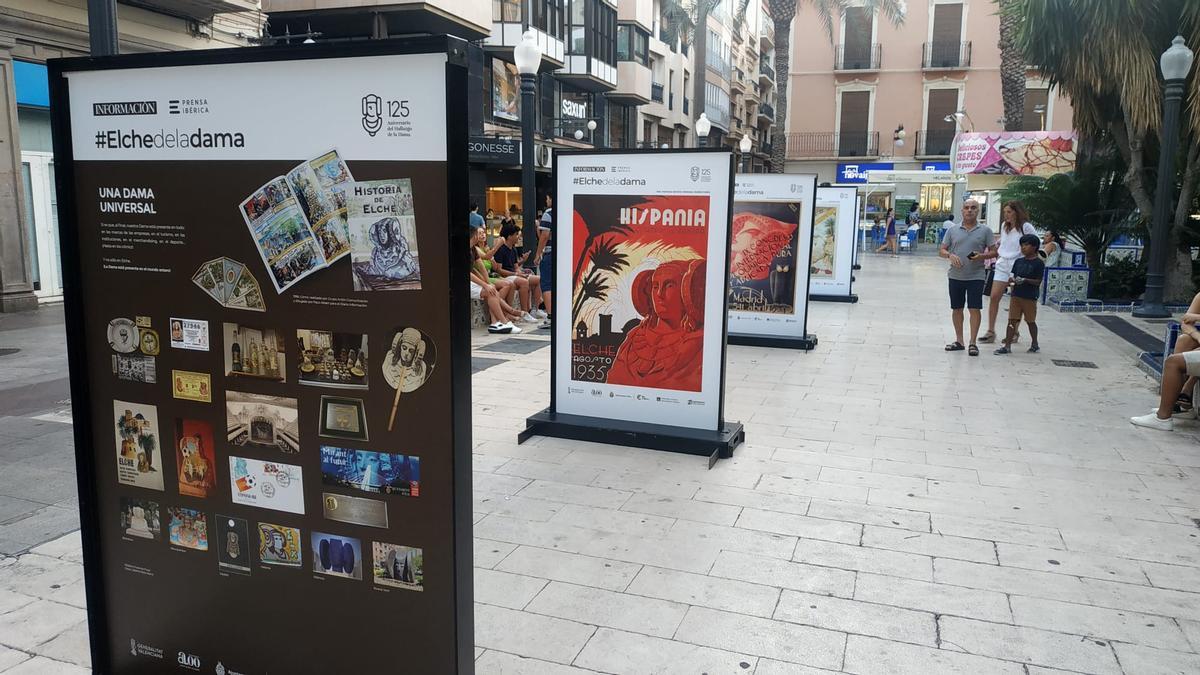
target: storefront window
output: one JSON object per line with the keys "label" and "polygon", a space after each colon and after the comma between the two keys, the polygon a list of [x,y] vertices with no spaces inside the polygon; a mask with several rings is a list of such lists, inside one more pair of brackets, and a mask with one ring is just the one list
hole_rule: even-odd
{"label": "storefront window", "polygon": [[919,202],[921,212],[927,220],[937,214],[953,214],[953,200],[954,186],[950,184],[925,184],[921,186]]}
{"label": "storefront window", "polygon": [[619,24],[617,28],[617,61],[632,61],[649,67],[648,46],[649,34],[631,24]]}

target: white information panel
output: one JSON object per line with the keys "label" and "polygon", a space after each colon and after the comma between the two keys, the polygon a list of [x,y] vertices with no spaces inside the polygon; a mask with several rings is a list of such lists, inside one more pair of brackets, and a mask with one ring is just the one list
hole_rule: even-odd
{"label": "white information panel", "polygon": [[850,297],[854,246],[857,233],[856,188],[820,187],[816,189],[816,207],[814,217],[809,293],[814,296]]}
{"label": "white information panel", "polygon": [[555,405],[558,413],[708,430],[719,429],[723,394],[724,325],[732,161],[729,153],[682,151],[646,153],[573,153],[556,155],[557,199],[555,206]]}
{"label": "white information panel", "polygon": [[731,234],[729,294],[729,333],[784,338],[805,338],[814,210],[816,189],[816,174],[740,174],[736,176]]}

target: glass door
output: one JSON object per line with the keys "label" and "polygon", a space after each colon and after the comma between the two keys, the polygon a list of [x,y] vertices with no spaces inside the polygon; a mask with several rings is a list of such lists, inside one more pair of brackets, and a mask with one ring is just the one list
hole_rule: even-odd
{"label": "glass door", "polygon": [[53,153],[26,151],[22,153],[22,172],[24,180],[24,197],[26,201],[26,223],[32,262],[32,275],[39,300],[50,301],[61,299],[63,291],[58,228],[57,200],[54,182]]}

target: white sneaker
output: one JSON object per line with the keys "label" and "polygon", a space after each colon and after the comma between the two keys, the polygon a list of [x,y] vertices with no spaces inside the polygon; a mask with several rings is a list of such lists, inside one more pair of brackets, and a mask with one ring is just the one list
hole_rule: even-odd
{"label": "white sneaker", "polygon": [[511,330],[510,332],[514,334],[523,332],[521,331],[523,330],[510,322],[506,324]]}
{"label": "white sneaker", "polygon": [[1137,426],[1166,431],[1173,431],[1174,423],[1173,419],[1160,419],[1156,412],[1146,415],[1129,418],[1131,423]]}
{"label": "white sneaker", "polygon": [[[1179,420],[1188,420],[1188,421],[1197,419],[1195,408],[1185,411],[1173,413],[1172,415],[1172,419]],[[1158,407],[1151,408],[1149,412],[1157,416]]]}
{"label": "white sneaker", "polygon": [[536,318],[540,320],[542,319],[546,319],[548,316],[544,310],[536,309],[529,313]]}
{"label": "white sneaker", "polygon": [[504,334],[511,333],[514,327],[511,323],[506,323],[496,322],[488,326],[488,332],[495,334]]}
{"label": "white sneaker", "polygon": [[537,323],[538,319],[534,317],[531,313],[525,312],[527,313],[523,313],[520,320],[525,323]]}

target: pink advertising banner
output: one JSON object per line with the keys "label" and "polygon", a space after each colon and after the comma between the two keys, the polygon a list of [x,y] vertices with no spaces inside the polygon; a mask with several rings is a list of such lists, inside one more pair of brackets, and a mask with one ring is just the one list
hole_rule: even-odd
{"label": "pink advertising banner", "polygon": [[1074,170],[1076,161],[1076,137],[1074,132],[1052,131],[1024,131],[1020,132],[974,132],[958,134],[953,169],[956,174],[1027,175],[1045,177]]}

